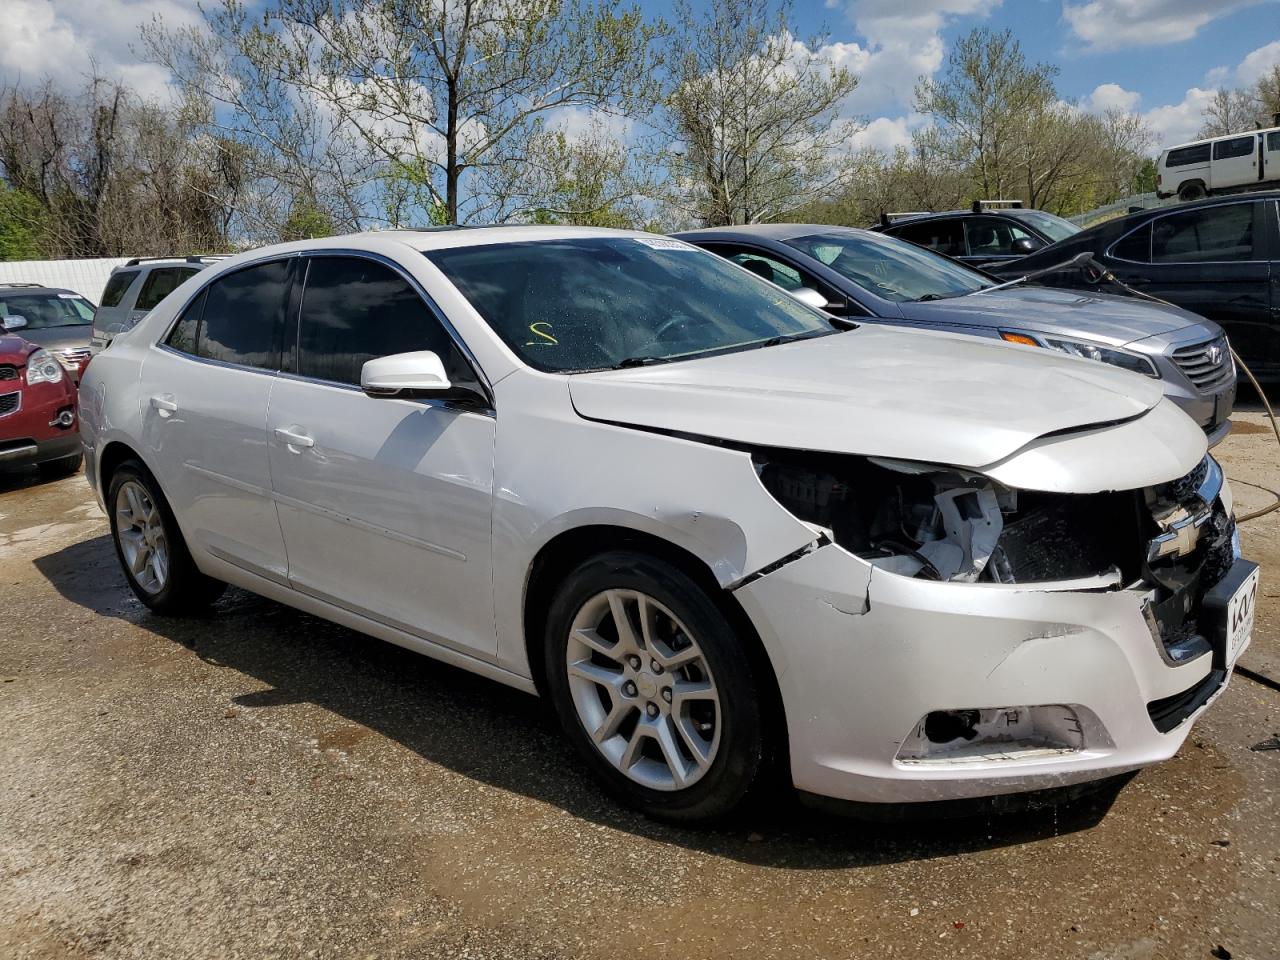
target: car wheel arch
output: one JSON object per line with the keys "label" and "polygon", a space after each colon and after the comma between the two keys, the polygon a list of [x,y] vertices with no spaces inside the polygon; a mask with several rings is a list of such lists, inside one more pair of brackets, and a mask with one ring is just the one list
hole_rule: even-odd
{"label": "car wheel arch", "polygon": [[[787,727],[784,707],[775,669],[763,642],[749,616],[736,598],[718,582],[710,567],[700,558],[677,544],[656,535],[627,527],[597,524],[562,531],[542,546],[531,562],[526,579],[523,601],[523,633],[531,676],[540,695],[546,696],[544,665],[545,620],[558,585],[578,565],[591,557],[611,551],[625,550],[648,554],[676,566],[702,588],[725,616],[741,641],[766,699],[766,708],[779,722],[773,725],[785,740]],[[789,744],[777,743],[777,756],[787,761]]]}
{"label": "car wheel arch", "polygon": [[[121,440],[111,440],[103,449],[97,458],[98,487],[105,499],[114,472],[123,463],[129,460],[135,460],[147,466],[143,458],[137,451]],[[154,472],[147,468],[154,477]]]}

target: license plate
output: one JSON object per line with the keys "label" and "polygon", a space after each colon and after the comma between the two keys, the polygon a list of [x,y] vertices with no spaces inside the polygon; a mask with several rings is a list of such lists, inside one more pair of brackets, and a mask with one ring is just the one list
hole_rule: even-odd
{"label": "license plate", "polygon": [[1227,605],[1226,640],[1226,659],[1228,667],[1232,664],[1250,637],[1255,619],[1256,601],[1259,584],[1259,569],[1256,567],[1232,595]]}

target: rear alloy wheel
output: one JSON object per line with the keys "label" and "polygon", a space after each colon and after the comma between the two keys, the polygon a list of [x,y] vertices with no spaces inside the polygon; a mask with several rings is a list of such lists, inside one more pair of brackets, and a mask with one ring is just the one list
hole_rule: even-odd
{"label": "rear alloy wheel", "polygon": [[765,724],[765,702],[753,672],[753,661],[730,622],[708,593],[681,569],[655,556],[620,550],[598,555],[567,575],[552,601],[547,620],[545,665],[548,694],[569,737],[602,783],[617,797],[652,816],[678,822],[709,822],[733,813],[768,780],[774,749],[785,737],[770,736]]}
{"label": "rear alloy wheel", "polygon": [[128,461],[117,468],[111,477],[107,498],[108,512],[117,555],[133,593],[148,607],[162,614],[181,615],[202,612],[225,591],[226,584],[201,574],[191,557],[173,514],[150,473],[138,461]]}

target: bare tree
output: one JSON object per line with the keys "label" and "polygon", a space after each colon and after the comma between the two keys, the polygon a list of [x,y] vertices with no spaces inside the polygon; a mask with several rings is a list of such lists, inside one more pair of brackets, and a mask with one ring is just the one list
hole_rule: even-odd
{"label": "bare tree", "polygon": [[791,33],[788,21],[789,1],[776,7],[768,0],[712,0],[700,14],[682,0],[677,7],[679,25],[661,129],[673,147],[666,156],[673,200],[689,217],[708,225],[758,222],[776,217],[816,196],[839,189],[854,174],[850,139],[857,125],[838,117],[839,108],[856,85],[856,78],[820,54],[821,36],[804,43]]}
{"label": "bare tree", "polygon": [[1202,114],[1202,124],[1197,136],[1203,138],[1227,135],[1253,129],[1257,118],[1257,107],[1251,95],[1246,91],[1222,87],[1216,90],[1213,98],[1206,106]]}

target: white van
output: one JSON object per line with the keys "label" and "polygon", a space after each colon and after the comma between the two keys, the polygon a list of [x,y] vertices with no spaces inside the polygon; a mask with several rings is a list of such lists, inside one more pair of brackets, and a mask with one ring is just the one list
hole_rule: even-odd
{"label": "white van", "polygon": [[1280,123],[1275,127],[1197,141],[1164,150],[1159,158],[1157,170],[1157,195],[1162,198],[1176,195],[1183,201],[1198,200],[1210,194],[1248,188],[1263,183],[1280,181]]}

